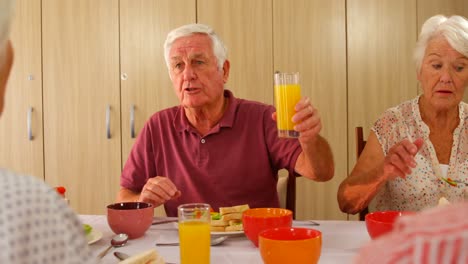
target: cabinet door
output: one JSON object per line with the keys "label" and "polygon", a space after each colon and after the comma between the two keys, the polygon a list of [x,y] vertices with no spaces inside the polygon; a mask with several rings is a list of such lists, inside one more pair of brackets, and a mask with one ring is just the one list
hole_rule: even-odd
{"label": "cabinet door", "polygon": [[[170,30],[185,24],[195,23],[196,19],[195,0],[144,0],[140,1],[126,0],[120,0],[120,38],[121,70],[122,134],[122,166],[126,161],[137,135],[149,117],[157,111],[179,104],[171,83],[165,61],[163,45],[167,34]],[[163,206],[156,208],[155,214],[160,215],[165,215]]]}
{"label": "cabinet door", "polygon": [[296,218],[301,219],[345,219],[346,215],[341,213],[336,202],[336,190],[347,170],[346,139],[343,135],[343,131],[346,131],[346,46],[345,17],[345,0],[318,1],[302,0],[273,0],[273,11],[274,49],[273,53],[275,70],[286,71],[298,71],[301,75],[301,94],[310,98],[314,106],[318,108],[322,121],[322,130],[321,135],[328,140],[334,153],[335,169],[335,177],[330,182],[320,183],[298,177],[297,192]]}
{"label": "cabinet door", "polygon": [[82,0],[78,1],[42,0],[42,7],[44,118],[45,178],[50,185],[64,185],[67,189],[67,195],[71,202],[71,206],[80,214],[106,214],[106,205],[114,201],[119,188],[119,177],[121,169],[121,153],[119,67],[119,2],[112,0]]}
{"label": "cabinet door", "polygon": [[272,20],[272,4],[271,0],[238,0],[234,1],[228,0],[199,0],[197,3],[197,22],[206,24],[212,27],[223,40],[228,50],[228,58],[231,64],[230,75],[226,88],[232,90],[236,97],[273,104],[273,77],[272,39],[273,39],[271,22]]}
{"label": "cabinet door", "polygon": [[[43,153],[42,114],[42,87],[41,64],[41,11],[40,0],[32,0],[30,1],[16,1],[15,14],[11,34],[11,39],[14,50],[14,62],[6,90],[4,111],[0,118],[0,167],[7,168],[20,173],[32,175],[44,180]],[[28,123],[28,115],[30,120]]]}
{"label": "cabinet door", "polygon": [[[122,165],[126,162],[129,153],[134,143],[135,138],[149,117],[157,111],[179,104],[170,80],[164,57],[164,51],[163,46],[167,33],[171,30],[184,24],[195,23],[196,12],[195,7],[195,0],[144,0],[140,1],[126,0],[120,0],[120,37],[121,59],[122,135]],[[132,129],[132,119],[134,120]]]}
{"label": "cabinet door", "polygon": [[[418,26],[418,35],[424,22],[430,17],[438,14],[442,14],[446,16],[457,15],[463,16],[468,19],[468,0],[418,0],[417,10]],[[463,101],[468,103],[468,91],[465,89],[464,99]]]}
{"label": "cabinet door", "polygon": [[399,104],[417,96],[417,82],[415,66],[413,62],[413,52],[416,41],[416,0],[381,1],[365,0],[347,0],[348,52],[348,137],[349,173],[353,168],[356,162],[356,153],[355,126],[362,126],[364,130],[364,137],[367,139],[370,128],[380,115],[388,108]]}

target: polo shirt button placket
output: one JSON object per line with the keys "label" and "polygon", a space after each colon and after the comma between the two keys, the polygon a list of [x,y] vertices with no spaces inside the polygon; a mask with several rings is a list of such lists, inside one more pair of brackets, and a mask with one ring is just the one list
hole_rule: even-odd
{"label": "polo shirt button placket", "polygon": [[203,144],[206,142],[204,138],[202,138],[200,142]]}

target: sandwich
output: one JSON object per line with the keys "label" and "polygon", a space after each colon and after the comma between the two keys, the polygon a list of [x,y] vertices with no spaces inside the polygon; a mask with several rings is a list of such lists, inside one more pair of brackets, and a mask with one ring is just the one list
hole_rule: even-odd
{"label": "sandwich", "polygon": [[123,264],[165,264],[165,262],[163,258],[158,253],[155,249],[149,249],[151,250],[144,251],[135,255],[132,256],[118,263]]}
{"label": "sandwich", "polygon": [[248,203],[243,205],[239,205],[231,207],[219,207],[219,213],[212,213],[211,226],[211,231],[218,232],[226,232],[239,231],[243,231],[242,219],[242,215],[245,210],[249,209]]}

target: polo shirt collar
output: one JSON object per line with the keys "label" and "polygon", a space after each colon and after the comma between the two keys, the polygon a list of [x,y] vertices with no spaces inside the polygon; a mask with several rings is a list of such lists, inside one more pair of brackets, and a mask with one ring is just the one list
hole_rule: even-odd
{"label": "polo shirt collar", "polygon": [[[224,89],[224,97],[228,99],[227,102],[227,106],[225,112],[223,116],[220,120],[217,126],[220,127],[232,127],[234,122],[236,110],[239,103],[238,102],[237,98],[235,98],[233,94],[230,90]],[[174,117],[173,123],[174,127],[178,132],[187,131],[195,131],[189,122],[185,114],[183,106],[179,106]]]}

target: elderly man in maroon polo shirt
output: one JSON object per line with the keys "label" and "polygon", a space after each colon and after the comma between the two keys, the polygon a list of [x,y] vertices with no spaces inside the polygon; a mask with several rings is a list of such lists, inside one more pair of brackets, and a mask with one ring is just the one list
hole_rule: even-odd
{"label": "elderly man in maroon polo shirt", "polygon": [[276,187],[278,170],[285,168],[292,174],[296,173],[316,181],[326,181],[332,178],[334,173],[334,165],[331,150],[326,140],[319,135],[321,124],[319,113],[312,105],[309,98],[302,98],[296,106],[296,113],[292,120],[297,124],[294,129],[300,133],[299,139],[279,139],[277,134],[275,110],[273,106],[237,98],[223,86],[228,81],[230,64],[226,57],[226,48],[220,39],[210,27],[200,24],[189,24],[173,30],[168,34],[165,44],[165,57],[174,89],[180,101],[180,105],[157,112],[147,122],[138,137],[122,172],[118,201],[140,201],[152,203],[156,206],[163,205],[168,216],[177,216],[177,206],[186,203],[200,202],[209,203],[215,211],[221,206],[230,206],[240,204],[248,204],[252,207],[280,207]]}

